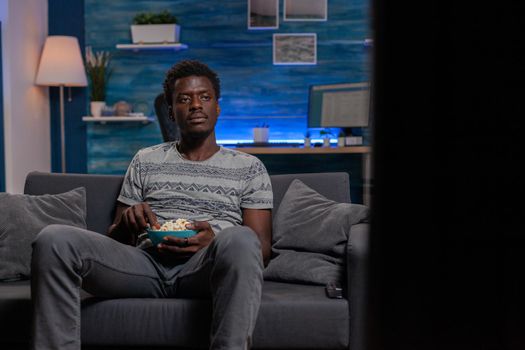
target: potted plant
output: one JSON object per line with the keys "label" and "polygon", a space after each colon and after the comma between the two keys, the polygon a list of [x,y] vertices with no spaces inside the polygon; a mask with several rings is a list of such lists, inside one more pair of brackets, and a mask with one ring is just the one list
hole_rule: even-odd
{"label": "potted plant", "polygon": [[111,55],[108,51],[102,51],[94,52],[90,46],[86,50],[86,71],[90,84],[90,107],[91,115],[95,117],[100,117],[102,109],[105,107],[106,89],[107,84],[110,74],[109,64]]}
{"label": "potted plant", "polygon": [[151,12],[145,12],[137,14],[134,18],[131,26],[132,42],[136,44],[171,43],[175,43],[179,42],[180,34],[180,27],[176,17],[168,11],[166,10],[157,13]]}
{"label": "potted plant", "polygon": [[320,135],[323,139],[323,147],[330,147],[330,141],[332,136],[333,136],[332,132],[328,129],[324,129],[320,131]]}

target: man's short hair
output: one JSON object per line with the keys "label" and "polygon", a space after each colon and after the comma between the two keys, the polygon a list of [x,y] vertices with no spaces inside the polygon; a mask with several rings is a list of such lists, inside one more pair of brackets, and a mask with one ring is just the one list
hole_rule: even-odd
{"label": "man's short hair", "polygon": [[163,86],[165,98],[170,111],[173,104],[173,96],[175,83],[178,79],[193,76],[203,76],[208,78],[212,84],[213,88],[214,88],[216,100],[218,100],[220,96],[220,80],[216,72],[212,70],[205,64],[195,60],[183,60],[171,67],[166,76]]}

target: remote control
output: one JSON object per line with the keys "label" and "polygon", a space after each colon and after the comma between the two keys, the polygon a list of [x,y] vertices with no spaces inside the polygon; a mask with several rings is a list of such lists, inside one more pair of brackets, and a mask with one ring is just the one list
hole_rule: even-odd
{"label": "remote control", "polygon": [[329,298],[334,298],[339,299],[343,298],[342,288],[335,283],[334,282],[330,282],[326,285],[325,290],[328,297]]}

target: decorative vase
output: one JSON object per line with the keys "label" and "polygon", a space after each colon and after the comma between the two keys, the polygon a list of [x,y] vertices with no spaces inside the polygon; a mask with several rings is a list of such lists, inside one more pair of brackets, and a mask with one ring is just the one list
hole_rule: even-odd
{"label": "decorative vase", "polygon": [[311,147],[311,139],[309,137],[305,137],[304,142],[304,146],[305,148],[310,147]]}
{"label": "decorative vase", "polygon": [[323,140],[323,147],[330,147],[330,137],[324,137]]}
{"label": "decorative vase", "polygon": [[125,101],[117,101],[119,102],[115,103],[113,107],[115,111],[115,116],[130,116],[128,115],[132,112],[132,108],[130,104]]}
{"label": "decorative vase", "polygon": [[90,103],[90,111],[92,116],[95,117],[100,117],[102,112],[102,110],[105,106],[105,102],[103,101],[93,101],[91,102]]}
{"label": "decorative vase", "polygon": [[344,147],[345,145],[345,137],[338,137],[338,147]]}
{"label": "decorative vase", "polygon": [[131,29],[132,41],[135,44],[142,44],[165,43],[178,43],[180,40],[180,26],[175,24],[145,24],[143,25],[131,25]]}

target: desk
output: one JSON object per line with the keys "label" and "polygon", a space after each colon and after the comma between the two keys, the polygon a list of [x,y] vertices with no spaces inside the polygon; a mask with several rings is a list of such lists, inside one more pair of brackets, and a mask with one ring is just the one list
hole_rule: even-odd
{"label": "desk", "polygon": [[371,159],[372,151],[370,146],[350,146],[348,147],[312,147],[308,148],[300,147],[244,147],[234,148],[232,149],[255,155],[312,155],[335,154],[362,154],[362,167],[363,193],[363,203],[369,207],[371,200],[370,188],[371,184]]}
{"label": "desk", "polygon": [[368,155],[371,153],[371,147],[367,146],[350,146],[348,147],[311,147],[307,148],[301,147],[248,147],[232,148],[240,151],[251,154],[328,154],[351,153],[356,153]]}

